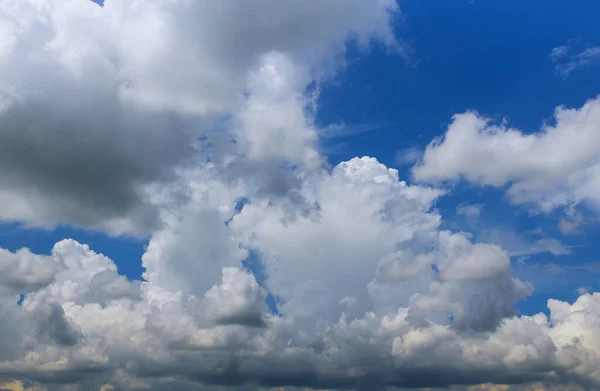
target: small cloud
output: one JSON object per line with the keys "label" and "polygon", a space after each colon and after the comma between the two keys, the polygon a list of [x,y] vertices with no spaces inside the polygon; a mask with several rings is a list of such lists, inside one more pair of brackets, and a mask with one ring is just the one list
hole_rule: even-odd
{"label": "small cloud", "polygon": [[564,218],[560,220],[558,227],[559,231],[565,235],[576,234],[579,230],[580,226],[584,223],[584,219],[581,213],[576,210],[576,205],[573,205],[566,209]]}
{"label": "small cloud", "polygon": [[565,45],[553,48],[549,56],[550,59],[554,62],[555,62],[559,60],[567,55],[570,49],[568,45]]}
{"label": "small cloud", "polygon": [[581,221],[577,221],[566,219],[561,219],[558,226],[559,231],[565,235],[568,235],[573,234],[577,232],[580,225],[581,225]]}
{"label": "small cloud", "polygon": [[456,211],[457,215],[464,216],[468,218],[477,218],[480,216],[483,205],[479,204],[474,204],[472,205],[459,205],[456,209]]}
{"label": "small cloud", "polygon": [[509,228],[499,229],[494,227],[493,229],[485,230],[480,233],[480,240],[496,244],[502,247],[508,251],[510,256],[515,257],[520,257],[544,253],[548,252],[556,256],[568,255],[572,251],[559,240],[551,238],[544,238],[533,241],[528,240],[524,235]]}
{"label": "small cloud", "polygon": [[[552,49],[548,57],[556,64],[556,73],[561,77],[565,78],[575,70],[600,64],[600,46],[593,46],[587,45],[581,47],[580,41],[575,39],[576,40],[571,40],[565,45],[559,46]],[[570,55],[569,53],[574,53]]]}
{"label": "small cloud", "polygon": [[358,124],[348,125],[343,123],[339,123],[331,124],[323,128],[317,130],[319,137],[326,139],[330,139],[350,136],[361,133],[385,129],[394,126],[390,123],[381,122],[383,123],[365,124]]}
{"label": "small cloud", "polygon": [[588,294],[589,292],[589,288],[587,287],[578,287],[576,290],[576,292],[580,295]]}
{"label": "small cloud", "polygon": [[554,239],[541,239],[536,241],[531,245],[529,250],[529,254],[535,254],[540,253],[549,252],[556,256],[571,254],[571,250],[558,240]]}
{"label": "small cloud", "polygon": [[410,165],[415,163],[420,160],[423,155],[423,151],[419,148],[415,147],[404,149],[398,152],[396,156],[396,163],[403,165]]}

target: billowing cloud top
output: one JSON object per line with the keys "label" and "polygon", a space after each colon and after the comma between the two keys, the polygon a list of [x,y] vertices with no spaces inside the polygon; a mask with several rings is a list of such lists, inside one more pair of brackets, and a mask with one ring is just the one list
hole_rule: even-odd
{"label": "billowing cloud top", "polygon": [[[237,1],[169,0],[105,0],[103,7],[86,0],[2,0],[0,12],[0,219],[45,227],[67,224],[108,233],[150,237],[142,262],[145,270],[142,281],[130,281],[118,274],[114,261],[69,238],[55,244],[50,255],[0,249],[0,377],[14,388],[84,390],[267,388],[376,389],[391,387],[442,387],[454,385],[544,383],[600,386],[600,295],[585,293],[574,304],[549,300],[550,315],[518,316],[512,304],[532,293],[533,285],[512,277],[509,253],[496,245],[474,242],[469,234],[441,229],[442,218],[433,206],[444,190],[401,182],[398,172],[369,157],[355,158],[330,168],[318,148],[314,116],[320,83],[342,69],[347,42],[366,48],[374,40],[401,54],[392,24],[400,12],[394,0]],[[556,125],[535,136],[489,125],[475,113],[457,116],[444,141],[430,145],[413,174],[419,179],[432,182],[464,176],[489,185],[513,184],[509,191],[517,202],[538,202],[547,208],[582,198],[594,200],[595,148],[598,102],[591,101],[579,110],[559,109]],[[568,142],[586,146],[586,153],[574,157],[556,153],[554,145]],[[540,155],[515,169],[522,149]],[[565,177],[571,185],[548,196]],[[565,171],[549,170],[558,157]],[[506,160],[506,144],[517,150]],[[472,147],[469,153],[455,153],[458,147]],[[565,137],[565,129],[574,131],[578,137]]]}

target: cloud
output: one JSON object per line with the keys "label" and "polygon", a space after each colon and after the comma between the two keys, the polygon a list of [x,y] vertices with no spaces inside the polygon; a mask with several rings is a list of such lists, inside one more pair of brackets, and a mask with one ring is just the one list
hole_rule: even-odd
{"label": "cloud", "polygon": [[457,215],[461,216],[465,216],[467,218],[471,219],[475,219],[479,217],[480,216],[483,205],[479,204],[476,204],[472,205],[459,205],[456,209],[456,211]]}
{"label": "cloud", "polygon": [[[276,113],[295,115],[298,120],[304,120],[297,105],[306,84],[332,74],[342,60],[346,41],[352,38],[364,47],[374,38],[391,47],[398,47],[389,23],[398,9],[394,1],[385,0],[374,3],[356,0],[349,4],[335,0],[304,2],[301,6],[264,0],[241,6],[238,2],[181,1],[175,4],[160,0],[138,3],[120,0],[106,1],[102,8],[90,1],[10,0],[0,5],[0,27],[4,37],[0,52],[0,162],[0,218],[48,227],[63,223],[104,230],[114,234],[146,235],[160,224],[160,200],[155,199],[155,188],[177,180],[180,168],[195,164],[197,153],[194,144],[224,118],[235,116],[243,130],[230,129],[227,140],[241,138],[252,158],[262,153],[276,157],[291,151],[289,147],[273,155],[283,144],[274,141],[293,138],[301,145],[315,141],[314,130],[308,126],[304,132],[282,132],[276,126]],[[280,110],[265,115],[264,108],[280,98],[285,93],[285,99],[277,102]],[[271,143],[259,142],[265,137],[271,138]],[[287,72],[284,80],[276,72]]]}
{"label": "cloud", "polygon": [[558,229],[565,235],[569,235],[577,233],[582,225],[586,222],[581,212],[573,205],[565,210],[565,217],[561,219],[558,225]]}
{"label": "cloud", "polygon": [[[427,187],[407,185],[399,180],[397,172],[370,158],[355,158],[327,172],[316,172],[304,178],[301,195],[319,206],[306,214],[289,213],[302,204],[286,204],[286,199],[250,200],[224,224],[237,203],[235,189],[226,185],[217,177],[207,182],[201,176],[184,214],[189,220],[173,217],[155,237],[145,256],[154,253],[152,272],[141,282],[121,281],[113,261],[70,239],[57,243],[49,257],[57,271],[52,282],[25,295],[21,308],[14,299],[2,301],[3,311],[10,311],[16,321],[12,354],[1,357],[0,374],[45,384],[75,384],[84,389],[98,389],[109,382],[116,389],[130,389],[134,383],[150,389],[187,388],[252,385],[320,388],[401,387],[441,387],[459,383],[478,384],[487,381],[506,384],[545,380],[555,383],[572,381],[596,385],[600,378],[597,368],[600,358],[594,336],[600,305],[599,294],[583,294],[574,304],[549,300],[550,320],[543,314],[516,317],[511,304],[530,293],[532,285],[511,277],[509,255],[498,246],[472,242],[468,234],[439,231],[440,217],[430,208],[439,192]],[[199,246],[208,256],[194,251],[194,238],[205,238],[202,227],[225,227],[234,241],[259,253],[267,276],[264,288],[239,266],[243,253],[220,251],[227,238],[206,240]],[[263,302],[267,290],[280,298],[279,315],[272,314]],[[222,218],[206,218],[205,210],[211,210]],[[7,325],[3,324],[1,335],[6,336]],[[439,377],[424,376],[434,370]],[[171,241],[157,241],[171,234]],[[164,271],[169,278],[158,278]],[[350,296],[354,305],[346,305]]]}
{"label": "cloud", "polygon": [[412,147],[399,151],[396,156],[396,162],[399,164],[408,165],[413,164],[417,162],[421,159],[423,155],[423,151],[416,147]]}
{"label": "cloud", "polygon": [[[148,235],[149,243],[142,258],[143,280],[131,281],[120,274],[113,260],[72,239],[60,240],[45,257],[25,249],[0,252],[0,380],[15,380],[50,389],[144,389],[165,390],[293,387],[297,389],[369,389],[468,386],[480,384],[576,383],[589,388],[600,384],[600,348],[596,337],[600,314],[600,295],[584,293],[573,303],[549,300],[549,315],[518,316],[513,304],[531,294],[533,285],[512,276],[509,252],[495,244],[475,241],[469,233],[442,230],[442,216],[433,206],[446,191],[425,185],[410,185],[374,157],[355,157],[331,167],[315,146],[320,135],[314,121],[319,96],[306,90],[342,69],[347,40],[366,48],[372,39],[398,49],[391,22],[399,11],[394,0],[305,2],[152,0],[141,2],[107,0],[102,7],[80,0],[10,0],[0,5],[1,30],[8,32],[0,47],[1,133],[0,203],[3,218],[44,226],[66,223],[117,233]],[[590,148],[575,157],[559,155],[577,169],[589,165],[596,150],[584,117],[596,118],[594,101],[577,111],[560,110],[555,138]],[[492,184],[533,180],[532,174],[516,178],[510,169]],[[564,126],[578,130],[579,137],[561,135]],[[465,119],[485,128],[485,122],[473,114]],[[423,156],[423,167],[431,164],[431,145]],[[550,142],[539,135],[543,158]],[[529,136],[506,131],[518,143]],[[275,299],[276,312],[266,305],[267,296]],[[247,266],[250,255],[262,273]],[[497,164],[503,160],[490,153],[485,157]]]}
{"label": "cloud", "polygon": [[[600,46],[588,46],[582,47],[580,39],[574,39],[569,41],[566,45],[559,46],[552,49],[549,57],[555,64],[557,74],[564,78],[568,77],[575,70],[588,68],[600,63]],[[576,51],[576,53],[570,55],[568,54]]]}
{"label": "cloud", "polygon": [[0,248],[0,292],[11,294],[32,290],[47,285],[52,282],[57,270],[56,266],[48,257],[32,254],[29,250],[25,248],[13,253]]}
{"label": "cloud", "polygon": [[265,323],[262,317],[267,311],[265,300],[266,296],[264,291],[259,285],[253,275],[238,268],[222,268],[222,284],[214,286],[209,290],[204,295],[208,303],[207,315],[212,317],[220,324],[238,324],[253,327],[264,327]]}
{"label": "cloud", "polygon": [[483,229],[479,231],[479,238],[484,241],[496,244],[507,250],[512,257],[523,256],[545,253],[548,252],[556,256],[569,255],[572,251],[559,240],[554,238],[544,237],[533,240],[507,227],[496,227],[489,229]]}
{"label": "cloud", "polygon": [[478,240],[495,244],[501,247],[507,251],[511,257],[521,257],[544,253],[550,253],[555,256],[571,255],[572,250],[561,241],[548,235],[540,228],[524,232],[520,232],[508,224],[490,224],[485,217],[480,215],[484,205],[478,204],[459,204],[456,209],[457,216],[461,216],[469,229],[473,232]]}
{"label": "cloud", "polygon": [[390,123],[361,124],[347,125],[343,123],[335,123],[327,126],[318,130],[319,137],[326,139],[330,139],[343,137],[350,136],[356,134],[367,132],[375,131],[384,129],[394,126]]}
{"label": "cloud", "polygon": [[571,48],[567,45],[564,45],[553,48],[549,56],[550,59],[555,62],[563,58],[567,55]]}
{"label": "cloud", "polygon": [[597,208],[600,204],[597,188],[599,172],[600,145],[597,141],[600,119],[600,97],[588,101],[579,109],[557,108],[555,112],[556,124],[543,126],[539,132],[526,134],[519,130],[501,125],[494,125],[486,118],[474,112],[469,112],[455,115],[444,137],[433,141],[426,149],[422,162],[413,167],[412,172],[416,179],[426,182],[456,181],[462,179],[482,186],[507,187],[506,194],[512,203],[531,205],[542,211],[550,211],[558,207],[568,207],[579,202],[585,202]]}

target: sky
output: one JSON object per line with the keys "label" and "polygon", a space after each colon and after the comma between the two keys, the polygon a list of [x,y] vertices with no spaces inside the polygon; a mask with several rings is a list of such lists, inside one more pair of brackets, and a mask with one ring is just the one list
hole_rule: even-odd
{"label": "sky", "polygon": [[148,0],[0,0],[0,313],[0,389],[55,390],[279,390],[569,390],[600,390],[600,282],[600,96],[600,5],[595,2],[527,1],[308,0],[303,2]]}

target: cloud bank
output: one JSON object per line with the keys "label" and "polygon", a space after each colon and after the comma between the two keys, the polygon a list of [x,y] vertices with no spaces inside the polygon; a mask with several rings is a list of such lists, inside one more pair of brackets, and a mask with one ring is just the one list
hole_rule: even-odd
{"label": "cloud bank", "polygon": [[[549,299],[550,315],[518,316],[513,304],[531,294],[534,286],[511,276],[511,255],[496,245],[474,242],[468,233],[444,230],[435,202],[445,191],[425,185],[407,185],[394,170],[369,157],[355,158],[330,167],[318,148],[318,131],[313,123],[320,82],[343,70],[345,49],[350,42],[366,49],[374,42],[402,52],[393,32],[393,21],[400,11],[393,0],[280,2],[274,1],[106,0],[103,7],[81,0],[7,0],[0,6],[0,219],[45,227],[67,224],[119,234],[149,236],[149,244],[141,261],[145,269],[142,281],[130,281],[119,274],[114,261],[69,238],[55,244],[50,255],[0,250],[0,377],[13,387],[67,390],[200,389],[294,387],[301,389],[368,389],[470,386],[480,384],[576,384],[587,388],[600,386],[600,295],[584,293],[573,304]],[[598,103],[592,100],[579,110],[558,110],[557,125],[534,137],[503,128],[491,128],[476,114],[457,116],[444,141],[429,146],[414,174],[421,180],[468,179],[497,186],[513,183],[508,193],[518,202],[537,202],[545,209],[583,199],[593,202],[594,128]],[[456,154],[455,138],[464,145],[485,146],[488,164],[475,163],[477,152]],[[552,149],[564,141],[587,147],[574,158]],[[514,155],[503,164],[506,143],[534,153],[529,160]],[[551,152],[566,169],[556,173],[545,158]],[[568,192],[556,184],[563,179],[571,180]],[[244,266],[253,255],[257,264],[253,269]],[[578,136],[566,138],[564,129],[571,129]],[[267,296],[275,298],[275,309],[267,304]]]}

